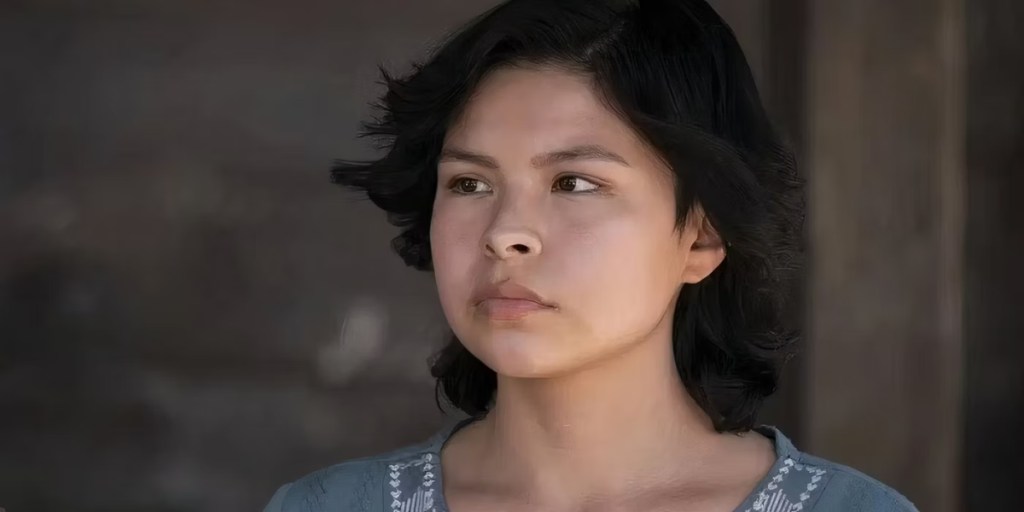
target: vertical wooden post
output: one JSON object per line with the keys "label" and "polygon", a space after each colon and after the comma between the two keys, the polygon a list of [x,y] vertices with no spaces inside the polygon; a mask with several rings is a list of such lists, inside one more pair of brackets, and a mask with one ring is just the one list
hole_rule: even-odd
{"label": "vertical wooden post", "polygon": [[1024,46],[1021,42],[1021,32],[1024,28],[1024,3],[1019,0],[971,0],[967,6],[967,54],[969,74],[967,117],[968,206],[966,252],[965,331],[967,337],[965,417],[965,510],[1012,510],[1020,508],[1020,485],[1024,480],[1024,444],[1020,438],[1024,425],[1024,299],[1020,298],[1024,287],[1024,198],[1024,71],[1018,63],[1024,62]]}
{"label": "vertical wooden post", "polygon": [[962,425],[961,399],[964,340],[962,330],[964,203],[964,0],[862,0],[854,1],[809,0],[806,153],[805,167],[810,181],[811,241],[808,333],[805,372],[804,433],[806,450],[853,466],[901,490],[922,510],[942,512],[960,510]]}

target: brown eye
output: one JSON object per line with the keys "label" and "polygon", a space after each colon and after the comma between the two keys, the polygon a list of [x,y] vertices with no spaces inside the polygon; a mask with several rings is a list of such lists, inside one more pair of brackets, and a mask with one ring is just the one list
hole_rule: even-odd
{"label": "brown eye", "polygon": [[563,192],[576,192],[580,193],[585,192],[591,192],[597,190],[599,186],[588,180],[575,176],[564,176],[557,179],[553,187],[553,190]]}
{"label": "brown eye", "polygon": [[571,191],[575,188],[576,184],[576,178],[572,176],[568,176],[559,178],[555,183],[556,184],[555,189],[562,191]]}
{"label": "brown eye", "polygon": [[487,190],[479,190],[478,187],[482,186],[486,188],[487,186],[482,181],[470,178],[461,178],[457,180],[451,188],[454,192],[461,194],[472,194],[489,191]]}

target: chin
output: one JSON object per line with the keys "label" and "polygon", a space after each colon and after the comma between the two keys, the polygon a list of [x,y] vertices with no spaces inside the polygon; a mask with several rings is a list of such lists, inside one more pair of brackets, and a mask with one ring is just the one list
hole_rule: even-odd
{"label": "chin", "polygon": [[478,337],[470,349],[482,362],[501,376],[517,378],[542,378],[553,377],[571,372],[580,365],[579,358],[560,350],[559,341],[551,337],[520,331],[501,331]]}

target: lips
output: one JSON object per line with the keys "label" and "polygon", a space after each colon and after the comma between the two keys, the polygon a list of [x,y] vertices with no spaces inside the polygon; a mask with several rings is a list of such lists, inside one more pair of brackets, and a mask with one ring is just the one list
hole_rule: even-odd
{"label": "lips", "polygon": [[526,287],[510,281],[506,281],[498,284],[490,284],[481,288],[474,295],[473,302],[479,312],[494,320],[517,320],[533,313],[557,309],[555,304],[545,299],[537,293]]}
{"label": "lips", "polygon": [[522,285],[509,281],[505,281],[497,284],[490,284],[479,289],[474,295],[474,303],[478,304],[483,301],[491,299],[520,300],[533,302],[539,305],[547,307],[555,307],[554,304],[548,301],[532,290]]}

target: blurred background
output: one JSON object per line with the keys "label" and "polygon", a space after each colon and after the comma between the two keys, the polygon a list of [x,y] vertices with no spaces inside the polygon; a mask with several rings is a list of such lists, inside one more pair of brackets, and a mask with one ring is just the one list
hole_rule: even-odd
{"label": "blurred background", "polygon": [[[355,135],[380,89],[376,64],[403,73],[448,31],[497,2],[490,0],[267,1],[5,0],[0,5],[0,506],[11,512],[90,511],[258,511],[278,485],[323,466],[422,440],[446,420],[435,406],[426,359],[441,346],[444,327],[430,275],[406,269],[388,247],[395,231],[372,205],[328,183],[331,159],[374,155]],[[712,2],[740,37],[769,109],[797,152],[810,186],[809,261],[804,281],[796,286],[793,319],[806,327],[802,354],[790,365],[762,420],[781,426],[803,449],[856,467],[904,492],[923,511],[1018,510],[1023,470],[1024,342],[1024,171],[1024,2],[1017,0],[718,0]]]}

